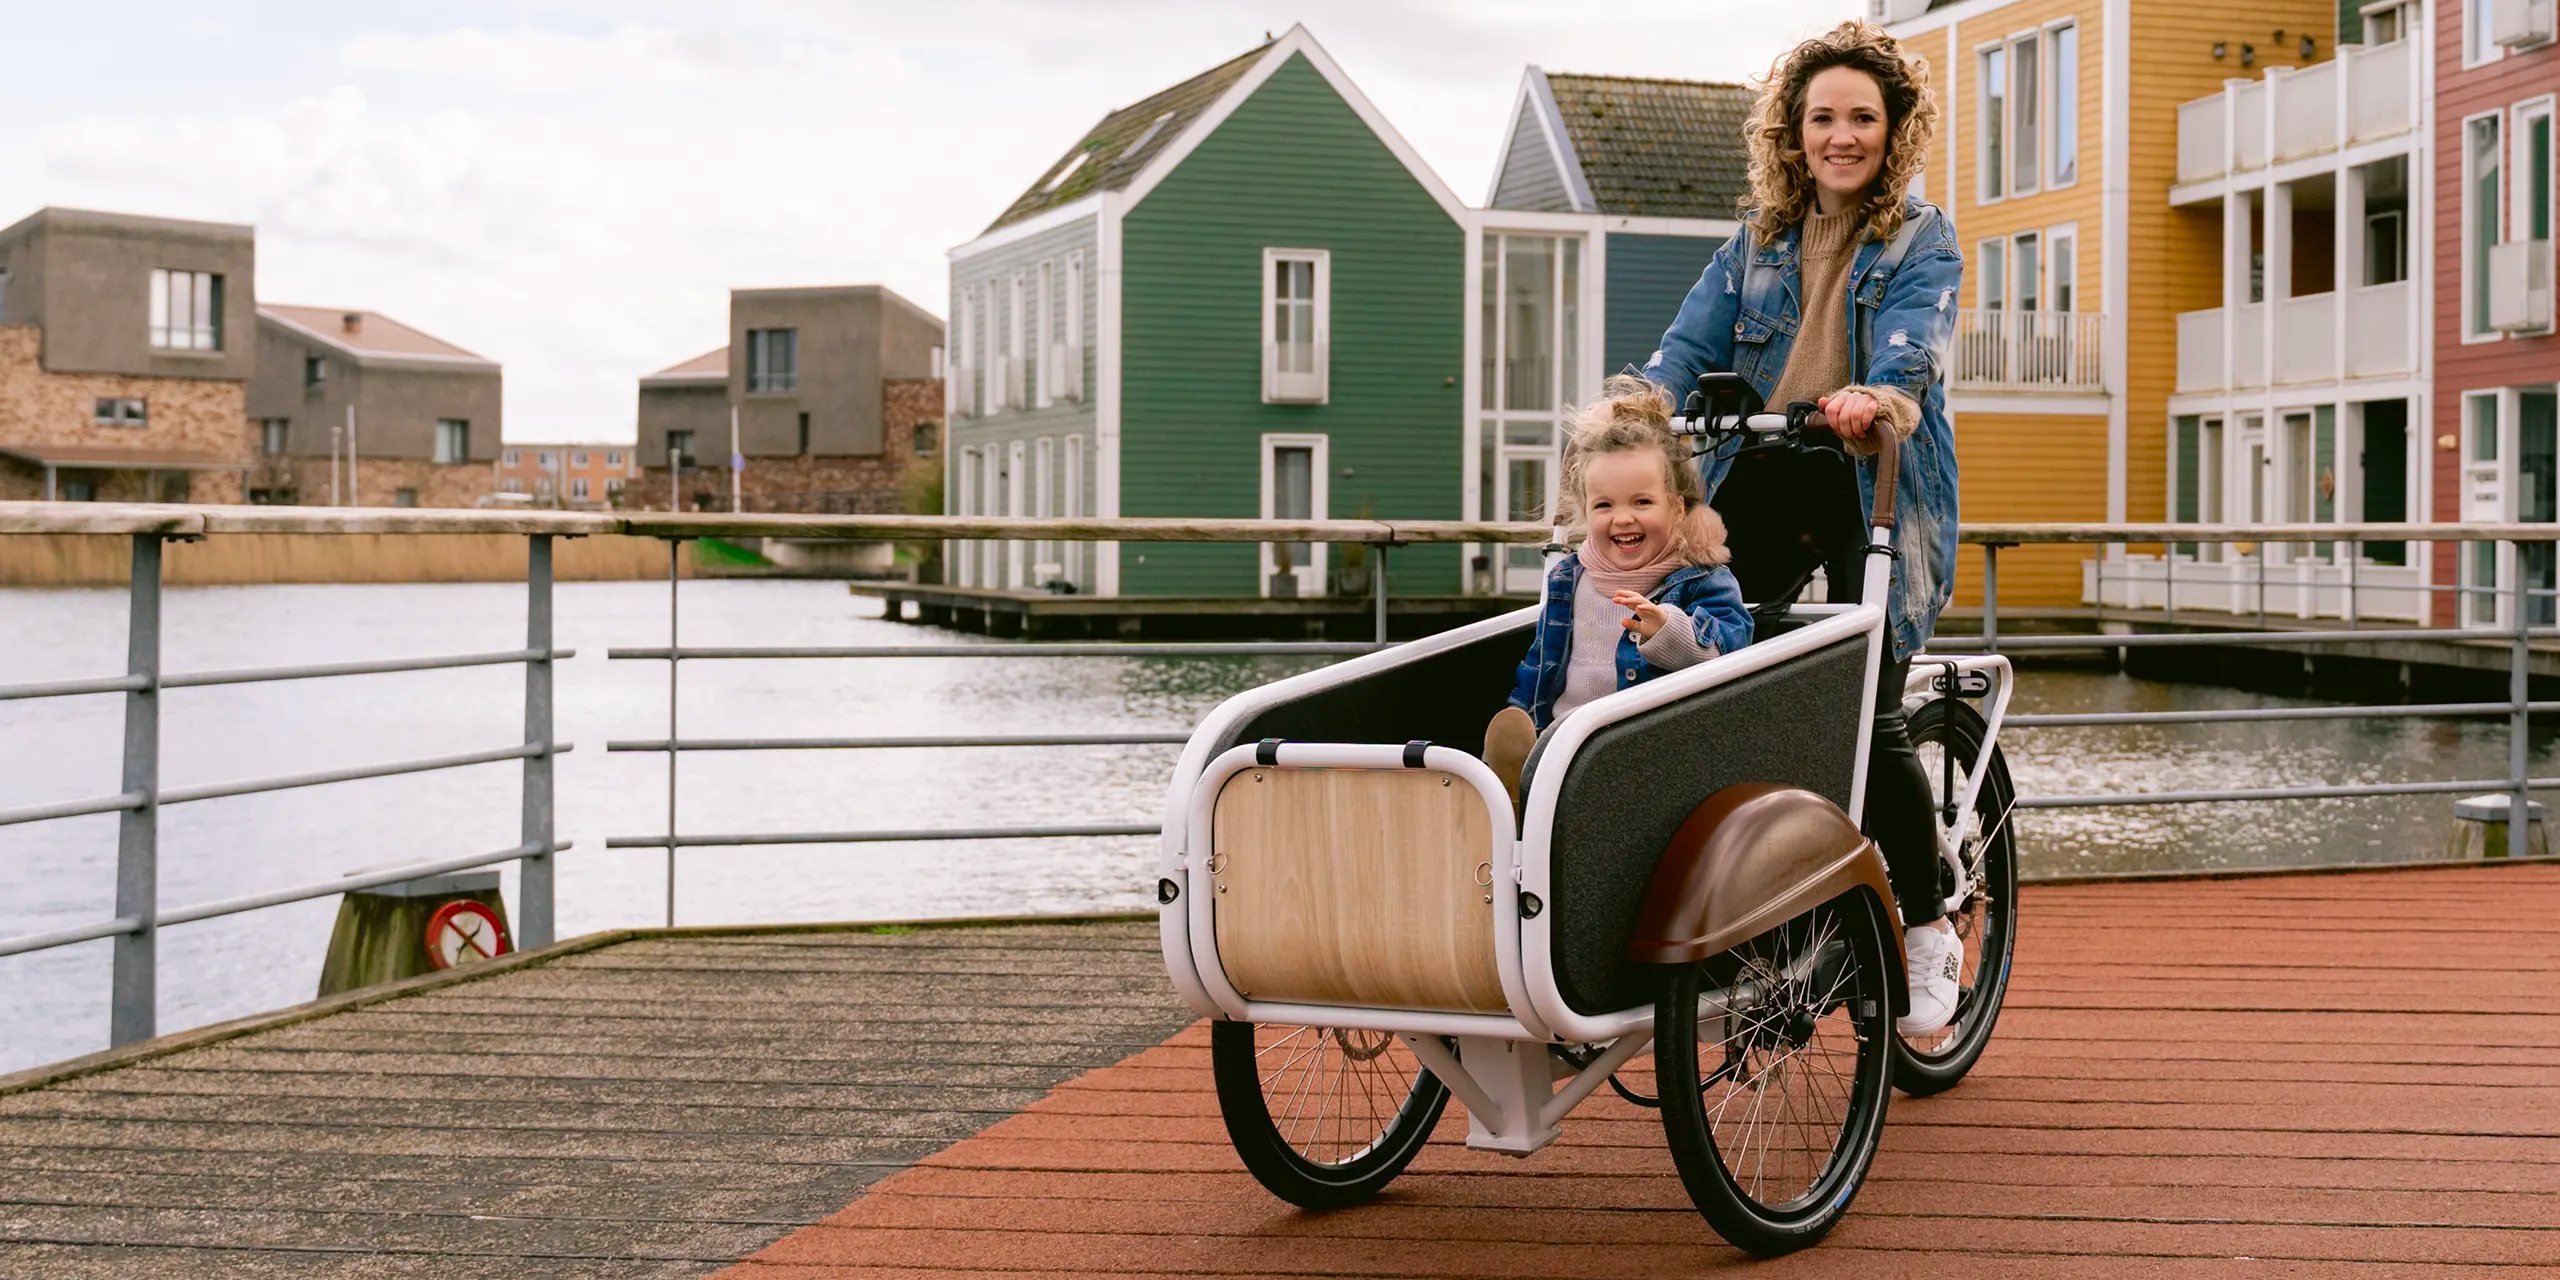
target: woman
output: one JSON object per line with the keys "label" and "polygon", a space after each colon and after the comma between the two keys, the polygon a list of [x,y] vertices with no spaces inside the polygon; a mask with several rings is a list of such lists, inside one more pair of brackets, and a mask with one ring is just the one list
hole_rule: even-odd
{"label": "woman", "polygon": [[[1956,1006],[1963,945],[1940,908],[1933,797],[1898,707],[1909,659],[1925,643],[1951,591],[1957,522],[1956,466],[1943,392],[1962,262],[1947,221],[1934,207],[1907,194],[1938,123],[1924,64],[1878,27],[1854,21],[1796,47],[1771,68],[1747,128],[1751,188],[1744,232],[1721,248],[1685,300],[1644,373],[1679,397],[1706,371],[1739,372],[1773,405],[1816,400],[1853,453],[1860,511],[1872,512],[1875,451],[1898,448],[1897,557],[1886,611],[1891,659],[1881,665],[1865,807],[1866,827],[1882,848],[1904,920],[1912,1005],[1898,1029],[1916,1037],[1944,1028]],[[1834,598],[1858,592],[1863,576],[1854,556],[1829,571]],[[1707,460],[1704,481],[1711,494],[1727,470],[1723,460]]]}

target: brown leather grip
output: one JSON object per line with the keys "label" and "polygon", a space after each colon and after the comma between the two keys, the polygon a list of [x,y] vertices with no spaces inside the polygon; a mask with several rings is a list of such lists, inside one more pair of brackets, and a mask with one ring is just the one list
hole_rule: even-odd
{"label": "brown leather grip", "polygon": [[1898,467],[1902,441],[1893,437],[1890,427],[1880,422],[1877,426],[1884,426],[1882,446],[1878,452],[1874,507],[1870,515],[1871,526],[1892,529],[1895,523],[1895,495],[1898,476]]}

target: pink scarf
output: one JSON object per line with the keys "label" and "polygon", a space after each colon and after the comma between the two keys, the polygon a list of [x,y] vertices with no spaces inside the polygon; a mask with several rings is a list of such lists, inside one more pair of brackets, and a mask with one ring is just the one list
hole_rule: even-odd
{"label": "pink scarf", "polygon": [[1648,597],[1676,569],[1687,562],[1676,539],[1669,540],[1658,554],[1643,565],[1630,570],[1620,570],[1609,565],[1597,546],[1601,536],[1595,533],[1586,537],[1577,554],[1585,578],[1605,599],[1620,590],[1631,590]]}

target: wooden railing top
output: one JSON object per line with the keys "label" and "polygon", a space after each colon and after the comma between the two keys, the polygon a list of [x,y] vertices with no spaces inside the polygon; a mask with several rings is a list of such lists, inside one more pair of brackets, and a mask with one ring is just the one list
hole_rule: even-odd
{"label": "wooden railing top", "polygon": [[[1285,541],[1382,545],[1545,542],[1549,527],[1524,523],[1412,520],[1282,521],[1168,518],[1066,519],[908,515],[822,515],[128,504],[76,502],[0,502],[0,534],[38,534],[206,536],[253,533],[338,535],[545,534],[564,536],[622,535],[664,538],[771,537],[823,540],[1046,540],[1080,542],[1238,542]],[[1961,529],[1961,541],[1977,545],[2463,541],[2472,540],[2560,541],[2560,523],[2183,524],[2151,522],[1972,524]]]}

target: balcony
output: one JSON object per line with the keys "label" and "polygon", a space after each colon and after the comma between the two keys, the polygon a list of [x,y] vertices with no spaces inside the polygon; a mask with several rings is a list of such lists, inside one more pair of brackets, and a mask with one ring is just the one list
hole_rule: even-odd
{"label": "balcony", "polygon": [[2191,184],[2310,157],[2409,132],[2418,125],[2416,42],[2405,39],[2374,46],[2341,45],[2339,58],[2303,69],[2271,68],[2260,81],[2232,81],[2224,92],[2190,101],[2179,106],[2177,182]]}
{"label": "balcony", "polygon": [[[2415,368],[2409,283],[2399,282],[2350,290],[2342,300],[2347,309],[2342,368],[2337,315],[2342,296],[2332,291],[2277,301],[2274,379],[2279,386],[2406,374]],[[2268,304],[2253,304],[2236,309],[2237,320],[2226,327],[2227,310],[2219,308],[2183,313],[2177,317],[2177,392],[2264,388],[2267,384],[2266,324]]]}
{"label": "balcony", "polygon": [[1953,384],[1958,388],[2055,392],[2099,392],[2104,390],[2104,314],[2098,313],[1964,309],[1959,312]]}

